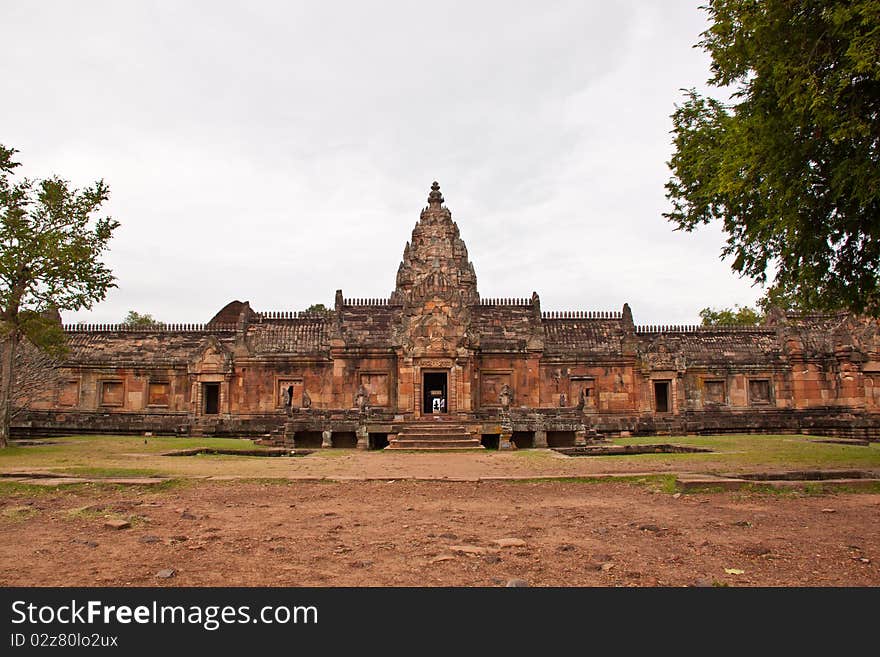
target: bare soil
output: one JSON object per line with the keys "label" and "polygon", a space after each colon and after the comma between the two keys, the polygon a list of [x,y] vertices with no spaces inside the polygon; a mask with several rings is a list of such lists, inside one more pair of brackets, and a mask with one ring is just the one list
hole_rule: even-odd
{"label": "bare soil", "polygon": [[[768,586],[880,586],[880,494],[843,494],[826,495],[743,493],[671,494],[627,483],[533,482],[437,482],[400,480],[335,482],[191,482],[166,490],[89,488],[40,494],[18,493],[0,499],[0,584],[10,586],[62,585],[67,586],[497,586],[517,577],[534,586],[687,586],[691,585]],[[124,530],[104,526],[110,519],[127,519],[132,525]],[[494,542],[506,538],[521,539],[506,548]],[[156,577],[165,568],[175,571],[171,578]]]}

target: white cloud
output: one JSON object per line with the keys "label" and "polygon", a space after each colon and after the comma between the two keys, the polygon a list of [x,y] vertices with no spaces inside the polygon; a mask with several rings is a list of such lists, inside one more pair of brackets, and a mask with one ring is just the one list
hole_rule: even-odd
{"label": "white cloud", "polygon": [[348,296],[388,296],[399,260],[432,180],[438,179],[471,253],[483,296],[520,297],[539,291],[545,308],[617,309],[628,300],[639,323],[692,323],[703,306],[753,302],[759,293],[717,259],[724,237],[713,227],[688,235],[673,232],[663,217],[672,112],[681,87],[700,86],[709,75],[706,55],[691,47],[704,27],[704,16],[691,2],[279,3],[80,3],[5,3],[3,35],[8,55],[0,63],[8,102],[0,110],[0,142],[18,147],[29,175],[57,173],[82,185],[102,176],[111,186],[110,213],[122,223],[108,256],[120,286],[91,312],[68,313],[66,321],[118,322],[130,308],[179,323],[206,321],[231,298],[246,299],[257,309],[301,309],[314,302],[329,303],[340,286]]}

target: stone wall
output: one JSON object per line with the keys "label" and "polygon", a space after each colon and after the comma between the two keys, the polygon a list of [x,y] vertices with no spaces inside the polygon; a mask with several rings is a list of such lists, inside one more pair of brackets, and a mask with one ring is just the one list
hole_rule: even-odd
{"label": "stone wall", "polygon": [[[618,311],[542,311],[538,293],[522,298],[484,299],[478,294],[476,273],[459,230],[435,182],[403,253],[393,291],[387,299],[350,299],[337,290],[333,310],[318,312],[254,312],[247,301],[231,301],[206,324],[137,328],[118,326],[67,326],[69,353],[45,389],[33,395],[28,411],[13,428],[18,432],[209,433],[217,435],[262,435],[282,431],[361,431],[363,423],[373,423],[372,434],[393,434],[401,424],[421,419],[425,373],[446,374],[449,413],[477,433],[492,435],[501,422],[501,389],[513,391],[508,419],[522,442],[528,432],[579,433],[591,428],[608,433],[734,432],[807,431],[876,436],[880,420],[880,323],[844,313],[795,315],[773,312],[761,327],[636,326],[627,303]],[[291,407],[285,406],[284,390],[293,390]]]}

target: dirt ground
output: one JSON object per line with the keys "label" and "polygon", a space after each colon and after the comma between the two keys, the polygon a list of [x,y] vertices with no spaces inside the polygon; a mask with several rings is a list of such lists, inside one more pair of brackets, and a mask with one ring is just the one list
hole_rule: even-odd
{"label": "dirt ground", "polygon": [[[168,489],[84,487],[74,491],[20,492],[0,499],[0,585],[166,586],[499,586],[516,577],[534,586],[792,586],[880,586],[880,495],[847,493],[821,495],[752,493],[671,494],[636,484],[563,482],[435,482],[399,480],[335,482],[191,482]],[[130,520],[130,528],[110,529],[104,525],[110,519]],[[162,570],[174,570],[170,578],[156,576]]]}

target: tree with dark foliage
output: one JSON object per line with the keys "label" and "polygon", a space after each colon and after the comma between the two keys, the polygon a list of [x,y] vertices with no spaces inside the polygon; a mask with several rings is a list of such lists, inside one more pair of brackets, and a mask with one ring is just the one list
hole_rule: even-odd
{"label": "tree with dark foliage", "polygon": [[12,159],[17,150],[0,145],[0,352],[0,448],[8,444],[11,406],[16,379],[14,374],[19,344],[26,339],[29,360],[39,359],[30,351],[30,347],[42,350],[51,356],[63,353],[65,346],[59,311],[84,309],[103,299],[110,288],[115,286],[113,275],[101,259],[113,232],[120,224],[109,217],[93,218],[108,197],[110,191],[102,180],[83,190],[72,188],[67,181],[54,176],[43,180],[13,179],[14,169],[20,165]]}
{"label": "tree with dark foliage", "polygon": [[673,210],[664,216],[681,230],[690,231],[716,220],[722,222],[728,240],[721,254],[732,259],[732,269],[768,288],[767,300],[784,299],[789,307],[850,311],[880,316],[880,3],[876,0],[710,0],[706,8],[711,24],[697,45],[712,55],[710,84],[732,94],[728,104],[690,90],[673,115],[674,153],[669,164],[673,174],[666,186]]}

